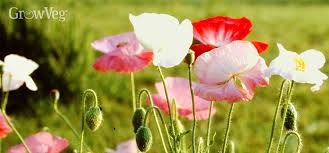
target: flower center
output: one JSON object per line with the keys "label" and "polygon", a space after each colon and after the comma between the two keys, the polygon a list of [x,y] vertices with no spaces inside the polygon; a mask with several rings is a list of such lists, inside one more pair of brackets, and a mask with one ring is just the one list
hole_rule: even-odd
{"label": "flower center", "polygon": [[304,59],[300,58],[294,58],[293,61],[294,61],[296,65],[296,69],[297,71],[301,71],[304,72],[306,67],[306,65]]}
{"label": "flower center", "polygon": [[128,44],[128,42],[122,42],[120,43],[119,43],[115,46],[118,48],[119,48]]}

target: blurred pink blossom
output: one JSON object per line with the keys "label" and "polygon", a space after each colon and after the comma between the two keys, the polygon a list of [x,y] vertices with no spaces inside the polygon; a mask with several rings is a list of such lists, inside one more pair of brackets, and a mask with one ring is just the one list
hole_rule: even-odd
{"label": "blurred pink blossom", "polygon": [[144,49],[138,41],[134,33],[133,32],[125,33],[113,36],[102,38],[104,39],[97,40],[92,43],[92,47],[106,54],[100,57],[99,57],[93,65],[94,69],[101,72],[116,71],[114,72],[126,73],[135,72],[141,70],[151,63],[153,57],[153,53],[149,50]]}
{"label": "blurred pink blossom", "polygon": [[[69,144],[68,140],[65,139],[57,136],[51,135],[50,133],[46,132],[39,132],[25,139],[25,141],[32,153],[59,153],[63,151]],[[23,144],[19,144],[10,148],[6,153],[27,153],[27,151],[25,151]]]}
{"label": "blurred pink blossom", "polygon": [[131,139],[129,140],[119,144],[116,149],[117,150],[107,149],[106,148],[106,153],[135,153],[139,152],[136,150],[138,150],[137,145],[135,139]]}

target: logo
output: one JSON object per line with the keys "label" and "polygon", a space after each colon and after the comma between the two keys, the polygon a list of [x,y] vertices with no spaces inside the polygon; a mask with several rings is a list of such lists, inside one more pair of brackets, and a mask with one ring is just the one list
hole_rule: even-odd
{"label": "logo", "polygon": [[38,10],[20,10],[19,8],[15,7],[11,7],[9,10],[9,17],[12,19],[23,19],[32,20],[37,19],[35,20],[42,19],[57,20],[62,22],[66,20],[66,16],[68,12],[68,10],[57,10],[53,8],[55,7],[44,7]]}

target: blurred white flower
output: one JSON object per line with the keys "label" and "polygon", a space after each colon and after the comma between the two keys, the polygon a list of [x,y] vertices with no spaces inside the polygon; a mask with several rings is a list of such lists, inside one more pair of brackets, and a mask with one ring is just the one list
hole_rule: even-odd
{"label": "blurred white flower", "polygon": [[180,23],[175,17],[165,14],[148,13],[144,13],[137,16],[130,14],[129,18],[134,28],[135,33],[137,37],[140,42],[144,47],[153,51],[154,55],[153,64],[157,66],[161,66],[167,68],[175,66],[182,62],[184,58],[187,54],[192,43],[193,37],[193,27],[190,20],[186,19]]}
{"label": "blurred white flower", "polygon": [[293,80],[300,83],[304,83],[315,84],[311,88],[312,92],[319,90],[324,80],[328,79],[327,75],[318,70],[324,66],[326,60],[324,54],[319,51],[312,49],[307,50],[300,54],[290,51],[286,50],[281,44],[277,44],[279,51],[279,56],[273,60],[270,64],[269,68],[267,69],[265,73],[268,77],[275,74],[279,75],[284,78],[289,80]]}
{"label": "blurred white flower", "polygon": [[30,76],[31,73],[38,68],[38,64],[31,60],[21,56],[13,54],[12,54],[5,56],[4,62],[0,61],[0,65],[2,65],[2,73],[3,71],[2,78],[2,90],[5,91],[10,91],[15,90],[22,86],[25,82],[27,87],[27,88],[33,91],[37,91],[37,87],[36,85]]}

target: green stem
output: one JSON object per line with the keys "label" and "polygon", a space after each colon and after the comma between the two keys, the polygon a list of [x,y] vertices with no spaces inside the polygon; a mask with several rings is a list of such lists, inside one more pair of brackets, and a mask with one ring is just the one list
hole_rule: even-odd
{"label": "green stem", "polygon": [[96,93],[91,89],[87,89],[84,93],[83,95],[83,99],[82,114],[82,122],[81,120],[82,124],[81,129],[80,145],[80,149],[79,153],[83,153],[84,136],[84,132],[85,120],[85,108],[87,96],[88,93],[91,93],[93,95],[94,99],[94,103],[93,103],[95,107],[98,106],[98,101]]}
{"label": "green stem", "polygon": [[[158,131],[162,142],[163,147],[165,152],[168,153],[167,146],[166,146],[162,131],[160,125],[160,123],[159,123],[157,115],[155,111],[153,111],[154,115],[154,117]],[[143,93],[146,93],[148,97],[151,104],[151,107],[154,107],[154,104],[150,91],[146,89],[142,89],[139,93],[139,99],[138,104],[139,102],[139,107],[143,106],[142,105],[141,98]],[[169,149],[172,150],[172,146],[170,142],[170,137],[168,131],[166,131],[166,133],[168,141]],[[167,128],[164,129],[167,130]]]}
{"label": "green stem", "polygon": [[[60,94],[58,90],[52,90],[51,93],[52,91],[55,95],[54,101],[53,102],[53,106],[54,110],[56,113],[65,123],[71,130],[78,140],[80,139],[80,136],[76,129],[75,129],[67,117],[58,109],[58,105],[59,95]],[[90,148],[86,143],[84,143],[85,147],[87,147],[88,150],[92,152],[93,152]]]}
{"label": "green stem", "polygon": [[136,101],[135,90],[135,86],[134,73],[132,72],[130,73],[131,81],[131,88],[132,96],[133,110],[134,112],[136,109]]}
{"label": "green stem", "polygon": [[[161,78],[165,93],[167,104],[168,108],[168,112],[170,120],[170,124],[173,125],[175,124],[173,124],[172,113],[170,103],[170,101],[168,93],[166,84],[165,79],[160,66],[157,67],[157,68],[159,72]],[[176,136],[176,135],[174,127],[175,126],[171,126],[171,130],[174,132],[172,132],[174,136],[175,138]],[[176,141],[174,141],[174,146],[176,146]]]}
{"label": "green stem", "polygon": [[302,145],[302,143],[300,135],[295,131],[288,131],[290,132],[286,132],[288,133],[286,134],[284,139],[282,153],[286,152],[285,151],[285,147],[287,139],[292,135],[295,135],[297,137],[298,143],[297,147],[295,151],[295,153],[299,153],[301,149]]}
{"label": "green stem", "polygon": [[289,105],[288,104],[291,100],[293,88],[294,86],[294,81],[291,81],[288,92],[288,98],[286,99],[284,105],[283,103],[284,110],[283,114],[283,118],[281,122],[280,131],[279,135],[278,144],[276,148],[276,152],[274,153],[278,153],[279,151],[280,145],[282,134],[284,130],[284,125],[286,117],[286,115],[288,108]]}
{"label": "green stem", "polygon": [[225,153],[226,151],[228,137],[230,130],[231,121],[234,105],[234,103],[232,103],[230,109],[228,116],[227,123],[227,125],[225,134],[224,141],[222,149],[222,153]]}
{"label": "green stem", "polygon": [[271,133],[270,140],[267,150],[267,153],[270,153],[271,151],[272,145],[274,140],[275,126],[276,128],[277,117],[279,113],[279,111],[282,101],[284,88],[285,84],[287,81],[288,80],[284,80],[281,85],[280,92],[280,94],[278,102],[276,107],[275,114],[273,118],[272,127]]}
{"label": "green stem", "polygon": [[212,115],[213,101],[211,101],[210,104],[209,112],[208,117],[208,121],[207,136],[207,143],[206,141],[207,148],[207,152],[209,153],[210,151],[210,137],[211,129],[212,119]]}
{"label": "green stem", "polygon": [[[6,110],[7,102],[8,104],[9,91],[7,91],[5,94],[5,96],[2,102],[2,105],[1,110],[4,117],[11,128],[15,133],[22,143],[28,153],[32,153],[29,148],[25,142],[23,138],[15,127],[13,123],[12,123],[7,115]],[[8,84],[8,88],[9,90],[10,84],[10,78]]]}
{"label": "green stem", "polygon": [[191,92],[192,103],[193,119],[192,135],[192,152],[195,153],[196,151],[196,141],[195,143],[196,135],[196,119],[195,104],[194,93],[192,85],[192,64],[189,64],[188,66],[189,80],[190,94]]}

